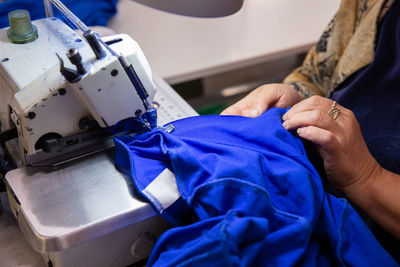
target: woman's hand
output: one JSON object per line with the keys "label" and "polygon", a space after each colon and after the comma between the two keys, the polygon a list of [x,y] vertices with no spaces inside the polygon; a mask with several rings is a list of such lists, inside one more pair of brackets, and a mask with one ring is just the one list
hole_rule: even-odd
{"label": "woman's hand", "polygon": [[316,144],[319,152],[324,161],[324,166],[328,177],[334,185],[340,189],[348,196],[354,194],[360,193],[373,183],[374,179],[380,175],[382,169],[370,153],[363,138],[359,125],[354,115],[350,110],[338,105],[335,106],[339,111],[335,118],[334,114],[328,115],[329,110],[333,108],[333,101],[323,97],[313,96],[295,105],[287,112],[282,116],[284,121],[283,126],[288,130],[297,130],[299,136]]}
{"label": "woman's hand", "polygon": [[272,107],[277,107],[286,108],[295,104],[304,99],[304,97],[297,93],[293,87],[285,84],[267,84],[259,87],[254,90],[245,97],[236,103],[224,110],[220,115],[239,115],[249,117],[256,117],[262,114],[266,110]]}

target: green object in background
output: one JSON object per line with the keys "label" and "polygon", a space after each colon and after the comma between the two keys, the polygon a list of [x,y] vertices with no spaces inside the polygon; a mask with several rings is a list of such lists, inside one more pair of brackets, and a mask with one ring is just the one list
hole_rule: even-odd
{"label": "green object in background", "polygon": [[214,105],[208,106],[197,109],[197,112],[201,115],[215,115],[220,114],[223,110],[229,106],[228,104],[216,104]]}
{"label": "green object in background", "polygon": [[22,44],[32,42],[38,38],[38,32],[36,26],[32,25],[30,15],[27,10],[18,9],[18,10],[11,11],[8,15],[9,22],[10,26],[7,31],[7,35],[9,39],[12,43],[18,44]]}

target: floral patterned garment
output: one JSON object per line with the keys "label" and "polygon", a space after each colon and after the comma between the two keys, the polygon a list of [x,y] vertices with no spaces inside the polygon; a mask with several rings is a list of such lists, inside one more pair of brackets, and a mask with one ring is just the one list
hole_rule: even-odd
{"label": "floral patterned garment", "polygon": [[286,77],[284,82],[293,86],[298,91],[306,97],[314,95],[319,95],[329,97],[334,90],[348,77],[363,67],[371,63],[374,57],[377,32],[379,24],[395,0],[343,0],[335,16],[326,28],[317,44],[310,49],[302,65]]}

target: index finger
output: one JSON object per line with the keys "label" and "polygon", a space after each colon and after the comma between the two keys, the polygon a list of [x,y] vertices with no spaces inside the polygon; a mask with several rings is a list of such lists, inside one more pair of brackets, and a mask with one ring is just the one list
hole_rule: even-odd
{"label": "index finger", "polygon": [[250,117],[256,117],[260,115],[267,109],[268,109],[269,103],[274,98],[270,95],[273,93],[272,90],[268,90],[268,87],[260,86],[251,92],[245,97],[226,109],[220,115],[238,115]]}
{"label": "index finger", "polygon": [[283,115],[282,119],[285,120],[289,119],[294,114],[301,112],[307,111],[314,110],[328,111],[331,106],[333,102],[333,101],[327,98],[319,96],[313,96],[311,97],[306,99],[296,104],[291,108]]}
{"label": "index finger", "polygon": [[246,97],[245,97],[221,112],[220,115],[235,115],[251,117],[255,117],[261,114],[257,106],[254,105],[251,100]]}

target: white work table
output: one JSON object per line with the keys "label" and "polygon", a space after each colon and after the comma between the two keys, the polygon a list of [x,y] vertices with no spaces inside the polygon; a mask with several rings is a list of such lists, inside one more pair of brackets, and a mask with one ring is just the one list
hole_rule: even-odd
{"label": "white work table", "polygon": [[181,16],[168,13],[153,9],[129,0],[120,0],[118,4],[118,13],[110,22],[109,26],[117,32],[129,34],[137,41],[143,50],[152,68],[171,84],[182,82],[267,61],[306,52],[318,39],[323,30],[332,18],[339,6],[340,0],[245,0],[243,8],[237,13],[228,17],[207,19]]}

